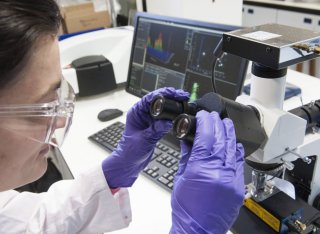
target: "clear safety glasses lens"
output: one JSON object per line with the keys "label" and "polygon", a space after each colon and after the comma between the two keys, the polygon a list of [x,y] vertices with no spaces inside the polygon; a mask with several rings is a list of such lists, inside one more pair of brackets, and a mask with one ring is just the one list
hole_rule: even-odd
{"label": "clear safety glasses lens", "polygon": [[70,84],[66,80],[62,79],[60,88],[56,91],[56,98],[53,102],[29,105],[25,104],[19,105],[10,105],[6,106],[0,105],[0,128],[7,130],[27,139],[25,140],[30,140],[45,144],[49,144],[56,147],[60,147],[63,143],[64,139],[68,132],[71,124],[74,110],[75,94]]}

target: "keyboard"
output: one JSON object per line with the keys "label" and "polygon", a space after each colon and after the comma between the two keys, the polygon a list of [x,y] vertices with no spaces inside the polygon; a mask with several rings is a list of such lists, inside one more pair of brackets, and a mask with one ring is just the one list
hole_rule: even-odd
{"label": "keyboard", "polygon": [[[141,173],[150,179],[158,185],[167,190],[171,192],[173,187],[173,180],[176,173],[178,169],[178,164],[181,157],[179,149],[173,146],[169,146],[169,144],[161,139],[157,144],[153,154],[151,160],[147,166]],[[121,122],[115,122],[109,126],[89,136],[88,139],[95,143],[106,150],[112,152],[116,147],[122,136],[124,130],[125,124]]]}

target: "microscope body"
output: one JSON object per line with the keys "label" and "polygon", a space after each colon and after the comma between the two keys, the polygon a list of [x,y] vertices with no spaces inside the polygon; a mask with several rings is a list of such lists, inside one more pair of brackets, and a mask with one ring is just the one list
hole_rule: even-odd
{"label": "microscope body", "polygon": [[[268,139],[259,149],[246,158],[249,160],[256,161],[262,163],[284,163],[281,161],[283,156],[288,154],[288,150],[294,149],[302,144],[304,140],[304,136],[306,127],[306,121],[295,115],[283,110],[281,105],[281,108],[274,105],[273,106],[269,106],[253,96],[239,96],[236,101],[243,104],[248,105],[254,106],[259,112],[260,116],[261,124],[265,131]],[[297,159],[295,157],[290,161]],[[262,79],[260,78],[251,78],[254,79]],[[272,82],[275,80],[267,80]],[[260,91],[265,93],[265,90]]]}
{"label": "microscope body", "polygon": [[[252,73],[251,78],[252,91],[249,96],[245,95],[240,96],[235,100],[241,104],[253,106],[259,111],[261,125],[265,131],[267,136],[267,141],[261,145],[262,146],[246,158],[246,161],[258,171],[267,173],[284,165],[289,170],[294,168],[293,162],[300,158],[308,163],[308,157],[314,155],[320,155],[320,134],[316,131],[311,131],[306,134],[307,126],[307,121],[300,117],[287,111],[283,110],[283,104],[285,88],[285,76],[273,79],[257,77]],[[316,156],[315,164],[313,168],[313,175],[310,184],[310,194],[308,198],[308,203],[312,204],[317,195],[320,194],[320,161]]]}
{"label": "microscope body", "polygon": [[[246,162],[252,169],[252,183],[248,184],[245,202],[245,206],[271,227],[279,233],[313,233],[313,229],[317,229],[315,215],[318,211],[312,205],[316,204],[319,210],[320,190],[320,162],[319,158],[320,152],[320,135],[318,129],[320,125],[320,105],[312,103],[290,111],[283,110],[287,67],[319,56],[320,46],[320,33],[276,24],[268,24],[234,31],[223,35],[223,51],[245,58],[252,61],[251,88],[250,96],[240,96],[235,100],[244,105],[253,106],[259,113],[261,126],[266,134],[266,139],[255,152],[246,157]],[[306,183],[307,196],[305,200],[311,206],[306,206],[282,192],[280,187],[275,186],[270,179],[282,175],[284,179],[287,172],[296,175],[292,171],[307,167],[295,168],[297,161],[301,161],[306,165],[311,165],[312,173],[300,171],[296,174],[311,174]],[[275,203],[282,203],[277,206],[271,205]],[[283,210],[289,211],[284,215]],[[270,218],[265,219],[266,215]]]}

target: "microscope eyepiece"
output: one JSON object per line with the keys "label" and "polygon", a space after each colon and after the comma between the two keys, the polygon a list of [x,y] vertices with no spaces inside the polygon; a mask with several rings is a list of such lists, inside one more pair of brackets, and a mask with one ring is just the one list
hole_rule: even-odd
{"label": "microscope eyepiece", "polygon": [[156,96],[155,96],[151,103],[150,110],[150,115],[156,119],[168,119],[173,120],[179,115],[184,112],[184,103],[170,99],[160,95]]}
{"label": "microscope eyepiece", "polygon": [[151,106],[151,114],[154,118],[155,117],[159,116],[162,112],[164,104],[164,102],[165,102],[163,97],[158,97],[160,98],[156,98],[153,102]]}
{"label": "microscope eyepiece", "polygon": [[185,139],[192,142],[193,141],[196,129],[196,118],[193,116],[186,114],[180,114],[175,120],[173,124],[173,131],[176,137],[181,140],[184,139]]}

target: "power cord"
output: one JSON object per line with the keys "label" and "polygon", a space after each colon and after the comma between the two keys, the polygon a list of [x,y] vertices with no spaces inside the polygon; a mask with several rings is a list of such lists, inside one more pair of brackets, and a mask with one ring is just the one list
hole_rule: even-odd
{"label": "power cord", "polygon": [[216,63],[222,56],[223,55],[222,46],[223,39],[221,38],[216,47],[214,51],[213,52],[214,58],[212,64],[212,84],[213,92],[217,93],[217,92],[215,84],[215,67]]}

